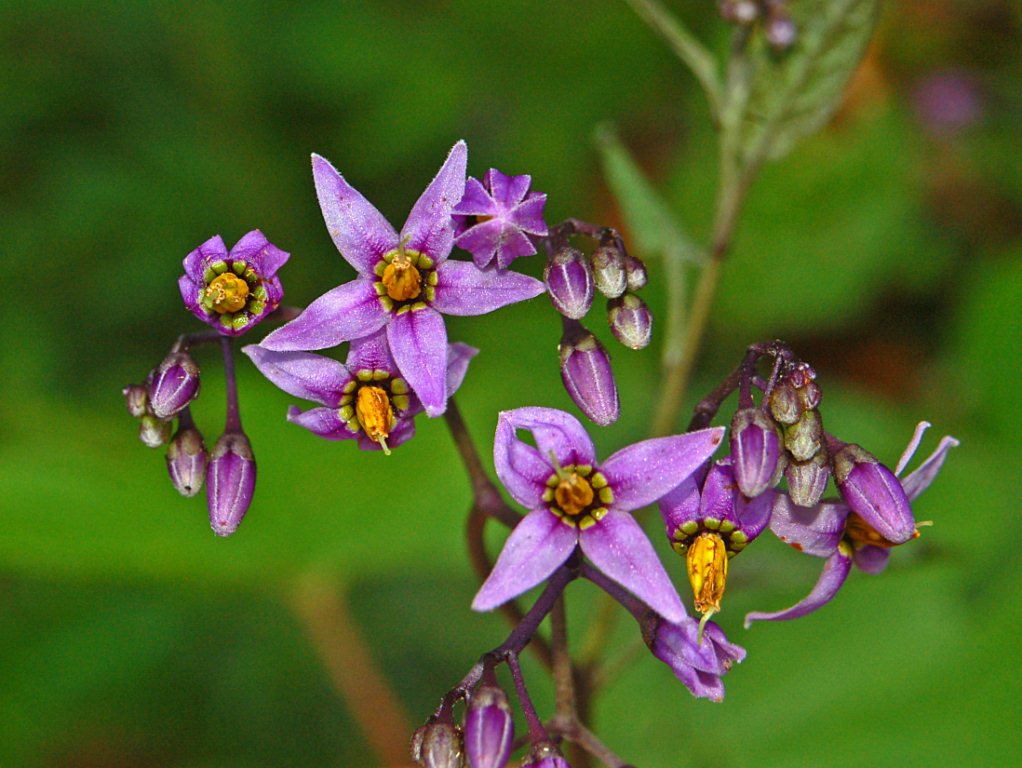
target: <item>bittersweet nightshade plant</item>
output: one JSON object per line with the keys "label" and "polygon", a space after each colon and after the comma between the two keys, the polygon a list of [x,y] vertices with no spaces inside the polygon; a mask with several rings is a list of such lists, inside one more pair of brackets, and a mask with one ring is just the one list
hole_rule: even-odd
{"label": "bittersweet nightshade plant", "polygon": [[447,333],[442,315],[479,315],[536,296],[544,290],[541,282],[523,275],[497,269],[480,270],[474,263],[448,260],[454,241],[453,209],[464,193],[467,150],[464,142],[456,143],[441,169],[416,203],[399,235],[385,218],[322,157],[313,155],[313,173],[320,204],[329,233],[344,259],[360,273],[356,279],[331,290],[311,303],[299,317],[267,336],[260,345],[272,351],[319,350],[368,336],[384,328],[397,367],[430,416],[442,415],[447,405]]}

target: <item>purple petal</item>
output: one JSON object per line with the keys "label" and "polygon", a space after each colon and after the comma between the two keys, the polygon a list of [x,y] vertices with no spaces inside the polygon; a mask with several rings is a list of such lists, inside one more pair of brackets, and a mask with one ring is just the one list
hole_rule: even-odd
{"label": "purple petal", "polygon": [[745,629],[749,627],[754,620],[787,620],[802,617],[818,609],[833,599],[847,577],[852,563],[852,558],[839,549],[827,560],[817,583],[809,595],[797,604],[785,610],[773,613],[763,612],[749,612],[745,618]]}
{"label": "purple petal", "polygon": [[448,315],[463,316],[481,315],[510,304],[533,298],[544,291],[543,283],[531,277],[514,272],[494,270],[481,270],[472,263],[460,261],[448,261],[437,268],[438,281],[432,306],[438,311]]}
{"label": "purple petal", "polygon": [[825,502],[811,508],[797,506],[784,494],[778,494],[774,501],[770,522],[770,528],[781,541],[789,544],[800,552],[819,557],[830,557],[836,550],[844,533],[846,520],[850,510],[845,504]]}
{"label": "purple petal", "polygon": [[557,409],[538,407],[525,407],[499,413],[498,420],[507,422],[513,430],[523,429],[531,432],[541,456],[546,460],[552,452],[562,466],[569,464],[593,464],[595,460],[595,449],[588,434],[578,420],[571,415]]}
{"label": "purple petal", "polygon": [[288,412],[286,420],[304,427],[320,437],[332,440],[343,440],[355,438],[357,434],[350,431],[338,415],[337,409],[324,407],[313,408],[303,412],[295,406],[290,406]]}
{"label": "purple petal", "polygon": [[527,233],[542,237],[548,235],[548,229],[543,217],[543,212],[547,198],[546,193],[533,193],[525,200],[516,206],[512,212],[511,219],[516,226]]}
{"label": "purple petal", "polygon": [[659,504],[660,512],[665,524],[668,538],[673,542],[675,533],[687,522],[701,519],[700,508],[700,483],[697,478],[700,473],[694,473],[678,486],[663,497]]}
{"label": "purple petal", "polygon": [[467,181],[462,199],[453,210],[453,214],[473,216],[498,216],[502,211],[480,181],[470,177]]}
{"label": "purple petal", "polygon": [[502,219],[495,218],[472,226],[468,228],[456,237],[456,243],[459,247],[471,253],[473,257],[473,262],[481,269],[488,267],[494,259],[501,244],[502,234],[505,230],[506,224]]}
{"label": "purple petal", "polygon": [[901,483],[887,467],[874,460],[857,463],[838,486],[847,504],[883,537],[892,543],[904,543],[913,537],[916,529],[910,504]]}
{"label": "purple petal", "polygon": [[[399,417],[394,427],[390,432],[386,440],[389,449],[393,449],[410,440],[415,434],[414,418],[406,417]],[[382,447],[378,442],[369,438],[365,432],[360,430],[357,436],[357,442],[360,450],[381,451]]]}
{"label": "purple petal", "polygon": [[929,422],[923,421],[917,424],[912,437],[908,445],[902,454],[894,471],[895,475],[900,476],[902,472],[909,462],[918,448],[926,430],[932,426]]}
{"label": "purple petal", "polygon": [[244,260],[254,266],[255,270],[261,278],[266,279],[272,277],[289,258],[290,254],[271,244],[261,231],[257,229],[245,234],[230,251],[230,258],[236,260]]}
{"label": "purple petal", "polygon": [[330,407],[337,407],[344,387],[352,378],[346,367],[339,362],[323,356],[306,352],[277,352],[265,349],[257,345],[249,345],[242,348],[262,374],[283,391],[300,398],[314,401]]}
{"label": "purple petal", "polygon": [[687,616],[684,607],[671,581],[660,562],[651,544],[637,522],[627,513],[610,510],[603,519],[589,528],[579,532],[579,542],[583,552],[601,572],[625,588],[670,622],[680,622]]}
{"label": "purple petal", "polygon": [[413,207],[401,232],[402,239],[407,238],[407,248],[427,254],[438,265],[447,258],[453,245],[454,233],[454,224],[451,217],[453,208],[462,199],[465,187],[467,156],[467,146],[463,140],[454,145],[440,170]]}
{"label": "purple petal", "polygon": [[199,296],[204,287],[201,282],[195,283],[188,274],[184,274],[178,279],[179,288],[183,301],[187,309],[193,313],[198,319],[208,323],[211,321],[211,316],[200,307]]}
{"label": "purple petal", "polygon": [[538,509],[531,512],[521,520],[509,536],[491,573],[473,600],[472,608],[477,611],[488,611],[497,607],[544,581],[572,554],[578,538],[576,530],[566,525],[546,509]]}
{"label": "purple petal", "polygon": [[613,508],[626,511],[640,508],[657,500],[676,487],[702,464],[716,450],[722,439],[725,428],[715,427],[681,435],[650,439],[629,446],[615,453],[604,462],[601,468],[614,494]]}
{"label": "purple petal", "polygon": [[541,496],[546,489],[546,481],[553,473],[553,467],[549,460],[533,447],[524,443],[517,438],[514,427],[511,422],[501,417],[498,421],[494,442],[494,459],[495,469],[498,477],[516,501],[529,509],[537,508],[543,504]]}
{"label": "purple petal", "polygon": [[344,180],[340,173],[323,157],[313,154],[312,159],[313,174],[318,199],[328,231],[343,258],[362,274],[370,274],[382,255],[397,247],[399,239],[393,228],[376,208]]}
{"label": "purple petal", "polygon": [[901,482],[909,501],[914,501],[920,494],[930,486],[940,470],[948,452],[952,448],[960,444],[958,440],[950,436],[945,436],[941,441],[937,449],[915,470],[904,478]]}
{"label": "purple petal", "polygon": [[205,242],[189,253],[183,261],[185,272],[197,286],[204,286],[203,274],[206,266],[215,261],[226,260],[228,256],[228,251],[221,237],[216,235]]}
{"label": "purple petal", "polygon": [[509,176],[496,169],[490,168],[486,175],[486,183],[489,188],[494,200],[508,208],[521,201],[525,196],[531,184],[531,175],[525,175]]}
{"label": "purple petal", "polygon": [[441,415],[446,410],[447,400],[446,376],[448,351],[446,330],[442,316],[428,307],[417,311],[410,311],[395,317],[387,327],[387,337],[394,357],[402,376],[417,395],[429,416],[434,417]]}
{"label": "purple petal", "polygon": [[358,278],[328,291],[310,304],[297,318],[274,331],[261,342],[260,346],[274,351],[315,350],[336,346],[343,342],[370,335],[384,326],[390,317],[380,303],[371,281],[365,278]]}
{"label": "purple petal", "polygon": [[370,335],[351,341],[345,364],[349,371],[354,372],[361,370],[383,370],[389,372],[393,376],[397,375],[398,369],[391,353],[385,330],[382,329]]}
{"label": "purple petal", "polygon": [[876,546],[866,545],[858,549],[853,551],[853,561],[856,567],[865,572],[871,574],[876,574],[882,572],[886,567],[888,563],[890,555],[890,549]]}
{"label": "purple petal", "polygon": [[761,534],[767,526],[771,518],[772,508],[776,492],[771,489],[752,499],[746,497],[739,493],[736,498],[734,513],[740,528],[750,542]]}
{"label": "purple petal", "polygon": [[448,396],[453,395],[460,387],[467,372],[470,361],[477,355],[479,350],[463,343],[456,342],[449,345],[447,366],[446,383]]}
{"label": "purple petal", "polygon": [[514,260],[518,258],[534,255],[537,251],[531,240],[516,227],[505,228],[497,245],[496,255],[498,269],[507,269]]}

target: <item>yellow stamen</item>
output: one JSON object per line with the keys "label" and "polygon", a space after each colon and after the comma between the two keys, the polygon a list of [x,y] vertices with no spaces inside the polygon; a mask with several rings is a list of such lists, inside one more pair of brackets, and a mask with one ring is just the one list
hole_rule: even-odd
{"label": "yellow stamen", "polygon": [[394,256],[392,260],[385,268],[381,279],[388,296],[394,301],[403,301],[415,299],[420,295],[422,280],[418,269],[413,265],[410,256],[400,249]]}
{"label": "yellow stamen", "polygon": [[689,547],[687,553],[687,570],[693,591],[695,609],[704,615],[700,630],[709,616],[720,611],[720,601],[725,591],[728,565],[728,557],[723,539],[718,533],[704,532],[695,538]]}
{"label": "yellow stamen", "polygon": [[355,409],[355,414],[359,424],[370,439],[379,442],[386,450],[385,439],[389,436],[393,415],[388,395],[384,389],[374,386],[363,386],[358,391]]}
{"label": "yellow stamen", "polygon": [[205,289],[204,302],[208,307],[219,314],[231,313],[236,312],[244,308],[249,294],[249,286],[245,280],[230,272],[226,272],[213,279]]}
{"label": "yellow stamen", "polygon": [[567,478],[562,478],[554,490],[554,500],[559,508],[565,513],[571,516],[577,516],[593,502],[594,492],[589,482],[576,472],[572,472]]}

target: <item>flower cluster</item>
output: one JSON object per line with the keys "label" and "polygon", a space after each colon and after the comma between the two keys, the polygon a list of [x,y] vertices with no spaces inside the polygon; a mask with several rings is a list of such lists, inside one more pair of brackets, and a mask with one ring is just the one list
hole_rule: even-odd
{"label": "flower cluster", "polygon": [[757,22],[761,22],[766,39],[775,49],[782,50],[789,48],[796,42],[798,30],[790,15],[788,8],[788,0],[720,0],[719,5],[720,14],[724,20],[740,26],[751,26]]}

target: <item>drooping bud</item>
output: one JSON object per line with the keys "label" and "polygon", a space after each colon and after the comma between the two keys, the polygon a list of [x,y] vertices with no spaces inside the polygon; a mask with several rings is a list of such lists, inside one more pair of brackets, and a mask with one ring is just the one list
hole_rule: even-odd
{"label": "drooping bud", "polygon": [[780,381],[771,393],[769,399],[769,406],[771,414],[776,421],[782,424],[793,424],[797,422],[803,410],[797,388],[785,381]]}
{"label": "drooping bud", "polygon": [[170,419],[197,397],[200,383],[198,366],[187,352],[170,352],[153,373],[149,386],[149,407],[156,416],[162,419]]}
{"label": "drooping bud", "polygon": [[217,441],[210,456],[207,474],[207,498],[211,528],[217,535],[226,537],[234,533],[247,511],[253,496],[256,478],[256,464],[250,443],[243,433],[235,431],[225,432]]}
{"label": "drooping bud", "polygon": [[140,439],[147,447],[156,448],[166,444],[171,437],[172,425],[170,421],[164,421],[149,413],[145,413],[140,419],[139,430],[139,435]]}
{"label": "drooping bud", "polygon": [[596,288],[608,298],[616,298],[624,293],[627,287],[627,277],[624,257],[616,245],[608,244],[596,248],[590,257],[592,265],[593,277]]}
{"label": "drooping bud", "polygon": [[784,471],[788,486],[788,495],[797,506],[810,507],[817,505],[824,493],[830,476],[830,470],[828,456],[826,450],[821,450],[814,457],[807,461],[790,461]]}
{"label": "drooping bud", "polygon": [[736,411],[731,423],[730,445],[735,478],[742,493],[751,498],[759,495],[776,484],[780,477],[778,462],[781,454],[781,433],[775,422],[764,411],[751,407]]}
{"label": "drooping bud", "polygon": [[189,497],[196,495],[201,489],[206,475],[208,460],[208,454],[200,432],[193,426],[181,427],[169,444],[166,458],[169,475],[176,490],[184,496]]}
{"label": "drooping bud", "polygon": [[481,685],[472,696],[466,710],[464,722],[464,737],[465,751],[470,768],[504,768],[510,756],[514,734],[514,727],[512,711],[506,693],[500,688],[494,685]]}
{"label": "drooping bud", "polygon": [[461,727],[445,722],[429,722],[416,730],[411,743],[411,757],[424,768],[462,768],[465,764]]}
{"label": "drooping bud", "polygon": [[616,339],[625,346],[637,350],[646,347],[651,341],[653,317],[648,307],[642,299],[632,293],[627,293],[616,299],[612,299],[608,304],[608,320],[612,331]]}
{"label": "drooping bud", "polygon": [[795,423],[787,426],[784,431],[784,443],[785,447],[796,461],[808,461],[820,451],[823,445],[823,433],[822,420],[818,411],[805,411]]}
{"label": "drooping bud", "polygon": [[793,45],[797,37],[797,29],[793,21],[785,10],[771,13],[764,26],[764,31],[768,42],[777,50],[784,50]]}
{"label": "drooping bud", "polygon": [[571,768],[569,764],[560,753],[556,746],[548,743],[544,743],[535,746],[532,750],[528,758],[522,762],[520,768]]}
{"label": "drooping bud", "polygon": [[882,537],[895,544],[903,543],[914,537],[915,525],[912,510],[904,489],[897,477],[874,457],[858,445],[850,444],[842,447],[834,454],[834,465],[835,479],[842,495],[849,507],[878,532]]}
{"label": "drooping bud", "polygon": [[628,291],[635,292],[640,290],[646,286],[648,282],[648,276],[645,264],[639,259],[630,255],[625,257],[626,282]]}
{"label": "drooping bud", "polygon": [[574,327],[567,327],[559,345],[559,351],[562,380],[567,391],[575,403],[590,420],[602,426],[609,425],[617,420],[620,410],[618,394],[609,355],[597,338],[577,322]]}
{"label": "drooping bud", "polygon": [[591,307],[593,296],[593,276],[588,262],[583,253],[575,248],[565,247],[554,254],[544,271],[544,280],[548,293],[555,308],[558,312],[566,317],[577,320],[585,316]]}
{"label": "drooping bud", "polygon": [[126,406],[130,415],[136,418],[140,418],[146,413],[147,399],[146,386],[133,384],[125,387],[122,391],[125,398]]}

